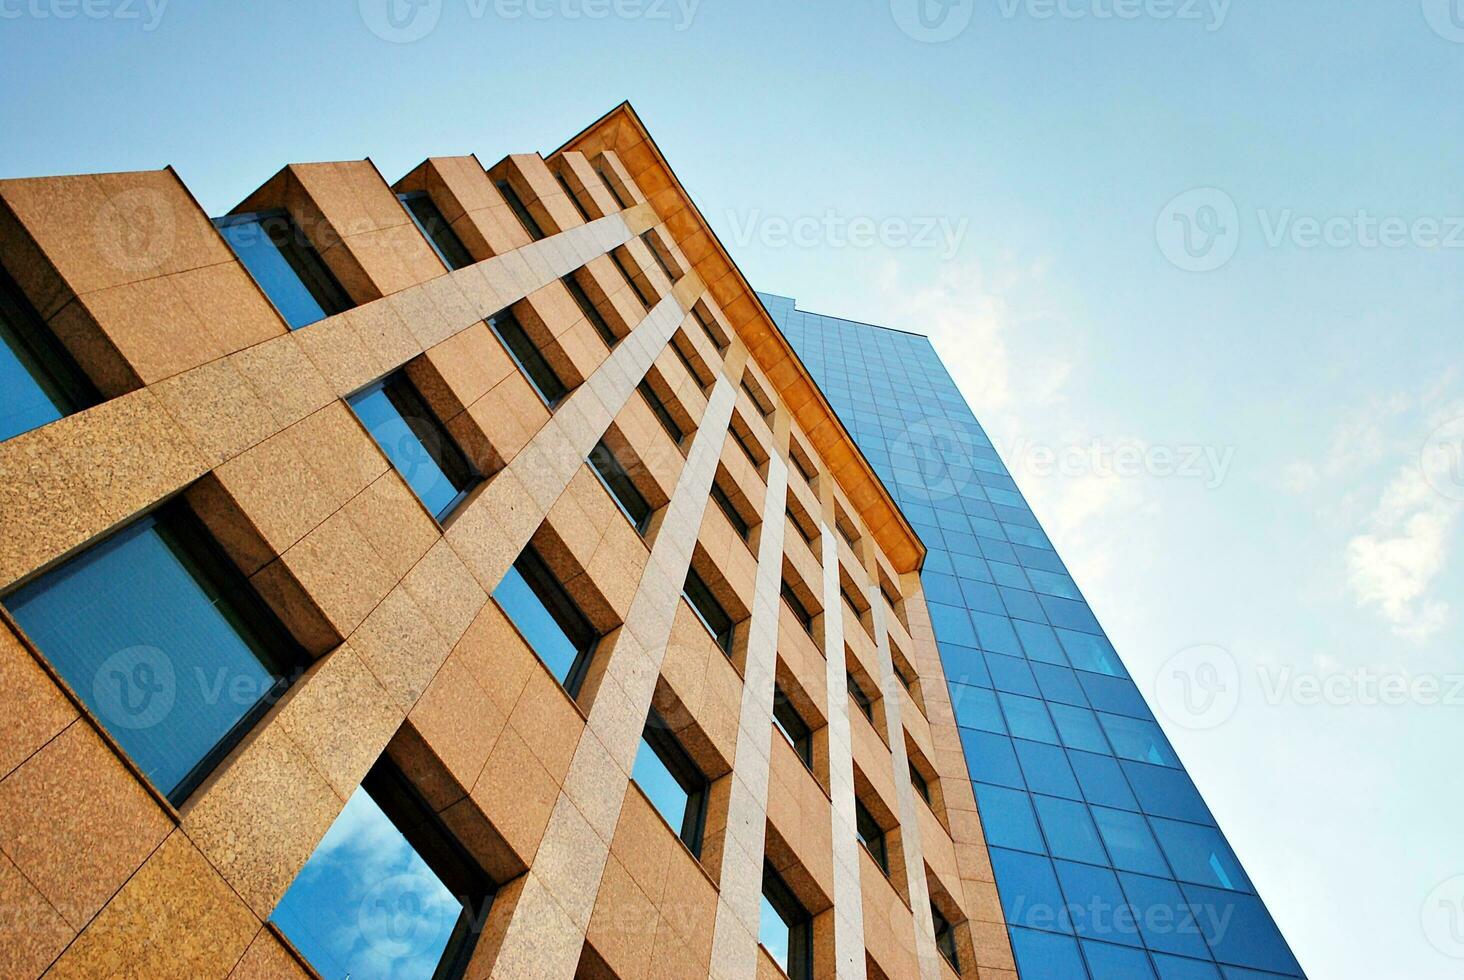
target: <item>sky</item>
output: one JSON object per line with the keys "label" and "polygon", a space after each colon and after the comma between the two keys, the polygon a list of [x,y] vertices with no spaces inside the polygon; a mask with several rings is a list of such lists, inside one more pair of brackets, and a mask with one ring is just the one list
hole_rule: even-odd
{"label": "sky", "polygon": [[[1454,977],[1464,972],[1464,781],[1456,771],[1464,719],[1464,461],[1461,294],[1464,290],[1464,5],[1457,0],[972,0],[781,0],[351,0],[236,4],[127,0],[0,0],[0,61],[9,67],[11,97],[0,102],[0,177],[174,167],[210,214],[225,212],[287,162],[370,158],[393,181],[429,155],[549,151],[623,99],[630,99],[750,282],[810,310],[930,334],[1098,614],[1307,971],[1314,977]],[[1224,681],[1222,710],[1198,719],[1164,711],[1180,670]]]}

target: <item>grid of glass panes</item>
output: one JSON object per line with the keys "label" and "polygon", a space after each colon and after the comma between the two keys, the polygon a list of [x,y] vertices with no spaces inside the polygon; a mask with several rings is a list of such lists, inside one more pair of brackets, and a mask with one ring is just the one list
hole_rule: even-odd
{"label": "grid of glass panes", "polygon": [[1026,980],[1073,977],[1241,980],[1302,976],[1302,971],[1106,636],[927,338],[795,309],[794,300],[763,294],[762,299],[929,550],[922,578],[1021,976]]}

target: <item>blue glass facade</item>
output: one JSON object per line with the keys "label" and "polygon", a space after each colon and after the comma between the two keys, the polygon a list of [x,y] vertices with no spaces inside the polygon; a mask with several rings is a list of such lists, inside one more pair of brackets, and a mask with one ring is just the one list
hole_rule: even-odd
{"label": "blue glass facade", "polygon": [[1298,964],[1112,646],[930,342],[922,336],[797,310],[793,299],[763,294],[762,299],[929,550],[922,578],[1021,976],[1026,980],[1129,978],[1243,980],[1304,976]]}

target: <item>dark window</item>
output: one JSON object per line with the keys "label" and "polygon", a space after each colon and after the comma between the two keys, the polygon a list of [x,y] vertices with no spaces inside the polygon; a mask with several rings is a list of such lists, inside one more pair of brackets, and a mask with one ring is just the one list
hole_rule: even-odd
{"label": "dark window", "polygon": [[630,202],[627,202],[614,182],[610,180],[602,168],[596,167],[596,172],[612,196],[616,201],[621,209],[627,209],[633,206]]}
{"label": "dark window", "polygon": [[507,179],[495,181],[495,186],[532,240],[540,240],[546,237],[544,232],[514,188]]}
{"label": "dark window", "polygon": [[652,512],[650,504],[637,488],[625,468],[606,444],[602,441],[597,444],[588,457],[590,466],[623,513],[639,533],[644,534]]}
{"label": "dark window", "polygon": [[185,505],[175,501],[138,520],[10,594],[3,602],[15,619],[146,776],[174,804],[180,804],[277,698],[304,662],[303,653]]}
{"label": "dark window", "polygon": [[708,782],[682,747],[676,742],[664,720],[653,711],[648,718],[633,767],[632,778],[693,854],[699,856],[704,822]]}
{"label": "dark window", "polygon": [[747,457],[756,470],[760,466],[759,457],[754,452],[748,441],[735,425],[728,429],[730,435],[741,450]]}
{"label": "dark window", "polygon": [[651,237],[651,233],[648,231],[641,234],[640,239],[650,252],[654,261],[670,282],[676,282],[677,278],[655,245]]}
{"label": "dark window", "polygon": [[683,431],[663,401],[646,381],[642,380],[638,385],[637,389],[661,424],[673,441],[679,444],[685,436]]}
{"label": "dark window", "polygon": [[10,278],[0,271],[0,442],[75,412],[98,401],[97,394],[65,350],[56,340]]}
{"label": "dark window", "polygon": [[716,349],[720,352],[724,351],[728,345],[726,341],[722,340],[717,332],[700,306],[694,306],[692,312],[699,326]]}
{"label": "dark window", "polygon": [[895,675],[902,686],[913,695],[914,694],[912,682],[908,676],[906,671],[898,660],[893,660],[892,664]]}
{"label": "dark window", "polygon": [[931,804],[931,796],[928,782],[912,761],[907,760],[908,770],[912,785],[927,804]]}
{"label": "dark window", "polygon": [[350,397],[347,402],[398,472],[435,518],[442,521],[480,480],[461,450],[423,400],[404,372],[398,371]]}
{"label": "dark window", "polygon": [[872,724],[874,720],[873,705],[871,700],[851,673],[846,672],[846,682],[848,691],[860,710]]}
{"label": "dark window", "polygon": [[539,657],[571,695],[578,690],[598,637],[593,627],[553,575],[538,554],[530,548],[522,553],[494,591],[493,596]]}
{"label": "dark window", "polygon": [[621,257],[619,248],[609,252],[608,254],[613,263],[632,288],[642,305],[647,308],[653,307],[659,299],[650,290],[649,285],[643,280],[632,275]]}
{"label": "dark window", "polygon": [[860,841],[886,876],[890,874],[885,836],[884,832],[864,805],[855,799],[856,831]]}
{"label": "dark window", "polygon": [[590,222],[592,220],[590,215],[581,203],[565,178],[562,174],[556,172],[555,177],[565,195],[585,222]]}
{"label": "dark window", "polygon": [[607,346],[612,348],[620,341],[609,324],[573,275],[562,277],[561,281],[574,299],[583,314],[590,322]]}
{"label": "dark window", "polygon": [[846,519],[842,515],[838,515],[835,522],[838,533],[851,548],[855,548],[857,536]]}
{"label": "dark window", "polygon": [[546,405],[553,408],[569,390],[510,311],[504,310],[489,319],[488,323]]}
{"label": "dark window", "polygon": [[781,585],[781,595],[783,600],[794,614],[800,625],[812,638],[813,634],[813,615],[802,602],[787,582],[783,581]]}
{"label": "dark window", "polygon": [[708,386],[708,381],[703,377],[703,372],[698,369],[674,336],[670,345],[674,354],[683,367],[697,384],[704,389]]}
{"label": "dark window", "polygon": [[711,590],[693,568],[689,569],[685,583],[683,593],[693,609],[721,648],[730,656],[732,650],[733,630],[733,622],[730,616],[716,599]]}
{"label": "dark window", "polygon": [[812,980],[811,918],[773,868],[765,863],[764,867],[758,940],[791,980]]}
{"label": "dark window", "polygon": [[351,308],[355,305],[326,267],[302,232],[283,210],[233,215],[215,219],[215,225],[243,264],[292,329],[296,329]]}
{"label": "dark window", "polygon": [[720,485],[714,482],[711,488],[711,497],[717,504],[740,537],[745,541],[749,538],[750,528],[747,522],[738,511],[727,494]]}
{"label": "dark window", "polygon": [[766,420],[771,420],[774,410],[772,403],[764,393],[755,388],[745,378],[740,386],[761,416]]}
{"label": "dark window", "polygon": [[812,737],[809,729],[797,712],[780,687],[775,686],[773,712],[773,719],[780,733],[787,740],[806,767],[812,769]]}
{"label": "dark window", "polygon": [[815,541],[790,509],[786,511],[789,522],[791,523],[799,537],[811,548]]}
{"label": "dark window", "polygon": [[362,781],[269,917],[320,975],[328,977],[410,975],[456,978],[463,974],[492,900],[494,886],[405,777],[391,764],[379,761]]}
{"label": "dark window", "polygon": [[848,592],[841,583],[840,591],[841,599],[857,619],[861,616],[860,611],[852,596]]}
{"label": "dark window", "polygon": [[421,232],[449,270],[455,270],[473,264],[473,259],[426,191],[398,194],[399,199]]}
{"label": "dark window", "polygon": [[816,471],[801,451],[791,451],[790,455],[794,463],[796,468],[807,482],[811,484],[816,478]]}
{"label": "dark window", "polygon": [[960,973],[960,964],[955,942],[954,930],[950,924],[932,904],[931,909],[935,939],[938,948],[955,972]]}

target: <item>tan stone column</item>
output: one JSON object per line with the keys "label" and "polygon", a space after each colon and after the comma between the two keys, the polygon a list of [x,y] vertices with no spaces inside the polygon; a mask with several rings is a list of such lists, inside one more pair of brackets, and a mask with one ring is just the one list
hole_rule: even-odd
{"label": "tan stone column", "polygon": [[[718,901],[711,968],[718,980],[751,980],[756,977],[762,874],[765,846],[775,674],[776,667],[788,466],[780,454],[772,453],[769,460],[758,552],[758,567],[749,631],[735,760],[731,776],[729,812],[720,860],[722,889]],[[784,427],[779,440],[787,439]]]}
{"label": "tan stone column", "polygon": [[484,935],[502,934],[490,976],[504,980],[572,978],[576,970],[642,732],[652,701],[654,690],[735,401],[735,388],[724,375],[717,380],[651,552],[641,583],[622,627],[605,639],[604,664],[596,673],[587,729],[580,740],[530,872],[513,884],[514,894],[501,894]]}
{"label": "tan stone column", "polygon": [[842,607],[840,591],[838,541],[833,520],[832,499],[827,498],[820,528],[823,571],[824,651],[826,661],[828,741],[832,830],[835,927],[834,937],[836,976],[861,979],[866,976],[863,913],[863,896],[856,829],[852,739],[849,716]]}

